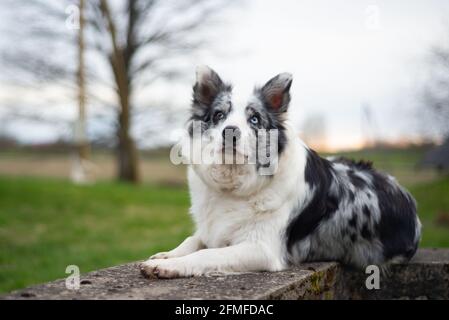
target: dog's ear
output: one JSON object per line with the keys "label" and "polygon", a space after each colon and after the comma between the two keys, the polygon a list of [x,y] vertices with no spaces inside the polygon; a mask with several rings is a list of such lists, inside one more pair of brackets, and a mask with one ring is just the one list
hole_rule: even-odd
{"label": "dog's ear", "polygon": [[216,72],[207,66],[199,66],[196,70],[196,82],[193,88],[193,98],[194,104],[197,104],[205,106],[210,107],[217,96],[221,91],[226,89],[227,87]]}
{"label": "dog's ear", "polygon": [[292,83],[292,74],[288,73],[281,73],[268,81],[260,90],[263,99],[268,108],[277,112],[283,112],[287,111],[290,100],[290,95],[289,91]]}

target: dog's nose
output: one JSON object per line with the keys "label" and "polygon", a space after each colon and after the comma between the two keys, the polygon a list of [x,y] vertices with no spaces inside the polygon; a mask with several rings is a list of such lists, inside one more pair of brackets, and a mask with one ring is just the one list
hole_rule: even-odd
{"label": "dog's nose", "polygon": [[224,140],[239,140],[241,136],[241,132],[239,128],[236,126],[228,126],[223,129],[222,134]]}

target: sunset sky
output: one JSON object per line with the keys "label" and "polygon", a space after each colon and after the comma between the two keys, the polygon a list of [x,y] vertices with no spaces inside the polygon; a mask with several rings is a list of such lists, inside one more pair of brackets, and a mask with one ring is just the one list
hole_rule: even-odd
{"label": "sunset sky", "polygon": [[[155,85],[136,97],[136,104],[170,104],[173,112],[187,115],[190,99],[191,86],[194,80],[195,65],[206,64],[215,69],[224,79],[234,84],[236,96],[243,97],[243,103],[255,84],[261,84],[280,72],[289,72],[293,74],[291,117],[296,127],[301,130],[308,119],[321,119],[326,147],[330,149],[342,149],[358,147],[370,136],[393,141],[418,139],[422,133],[416,114],[419,98],[419,90],[426,78],[426,59],[431,45],[449,40],[449,23],[445,20],[449,13],[449,1],[440,0],[392,1],[374,1],[354,0],[348,1],[246,0],[241,4],[230,7],[219,14],[220,23],[215,27],[208,29],[205,33],[211,40],[209,45],[193,56],[179,58],[178,63],[191,71],[191,78],[180,82],[158,81]],[[20,122],[8,124],[7,131],[24,141],[43,142],[54,139],[56,131],[50,126]],[[3,82],[0,88],[0,105],[6,101],[11,101],[19,93],[31,100],[38,99],[42,91],[16,88],[9,83]],[[168,128],[173,134],[165,132],[156,133],[149,140],[168,142],[176,138],[183,121],[179,121]],[[49,109],[51,113],[61,113],[68,118],[76,116],[76,103],[64,108]],[[46,94],[57,96],[61,92],[49,86]],[[362,114],[362,105],[371,115],[371,123],[365,122],[366,114]],[[153,141],[147,141],[146,146],[154,145]],[[159,121],[156,114],[151,121]]]}

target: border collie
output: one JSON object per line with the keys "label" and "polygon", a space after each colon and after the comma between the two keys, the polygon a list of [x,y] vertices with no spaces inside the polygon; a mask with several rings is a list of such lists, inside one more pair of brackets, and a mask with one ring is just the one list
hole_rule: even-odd
{"label": "border collie", "polygon": [[[198,67],[193,93],[191,116],[187,128],[182,151],[183,157],[189,160],[188,176],[191,199],[191,213],[196,225],[196,231],[175,249],[154,255],[140,265],[141,271],[147,277],[167,278],[260,271],[280,271],[303,262],[336,260],[346,265],[362,268],[372,264],[381,266],[394,261],[408,261],[416,252],[420,238],[421,226],[417,213],[415,200],[393,177],[375,170],[369,162],[356,162],[342,158],[324,159],[304,144],[288,122],[288,113],[292,75],[288,73],[279,74],[261,87],[257,87],[246,103],[235,103],[232,86],[223,82],[217,73],[208,67]],[[212,161],[197,158],[206,154]],[[264,140],[260,136],[271,137]],[[199,148],[191,147],[197,143]]]}

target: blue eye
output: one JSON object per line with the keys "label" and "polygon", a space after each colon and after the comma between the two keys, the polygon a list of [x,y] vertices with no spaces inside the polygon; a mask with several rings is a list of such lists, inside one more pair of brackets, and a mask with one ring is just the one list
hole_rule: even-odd
{"label": "blue eye", "polygon": [[220,112],[215,113],[214,117],[214,121],[216,122],[224,118],[224,114],[223,113],[219,111]]}
{"label": "blue eye", "polygon": [[251,124],[256,125],[259,123],[259,118],[256,116],[252,116],[250,119]]}

